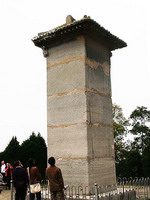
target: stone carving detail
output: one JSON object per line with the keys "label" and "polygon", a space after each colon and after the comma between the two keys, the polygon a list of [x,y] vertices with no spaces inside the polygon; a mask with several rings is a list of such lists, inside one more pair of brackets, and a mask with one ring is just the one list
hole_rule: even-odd
{"label": "stone carving detail", "polygon": [[48,50],[44,45],[42,48],[43,52],[43,56],[46,57],[48,56]]}

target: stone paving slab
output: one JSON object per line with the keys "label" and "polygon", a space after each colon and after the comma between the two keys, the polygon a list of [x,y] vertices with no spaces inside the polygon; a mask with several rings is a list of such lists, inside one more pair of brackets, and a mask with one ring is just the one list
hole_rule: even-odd
{"label": "stone paving slab", "polygon": [[3,190],[0,195],[0,200],[10,200],[11,199],[11,195],[10,190]]}

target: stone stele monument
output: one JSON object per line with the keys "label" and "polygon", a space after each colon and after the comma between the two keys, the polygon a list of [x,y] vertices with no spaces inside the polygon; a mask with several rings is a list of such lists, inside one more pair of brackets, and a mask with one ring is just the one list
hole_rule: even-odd
{"label": "stone stele monument", "polygon": [[126,47],[126,43],[106,30],[96,22],[89,17],[85,16],[80,20],[76,20],[70,15],[66,17],[66,23],[49,31],[40,33],[35,37],[32,40],[36,46],[42,48],[44,57],[46,57],[47,67],[47,123],[48,145],[48,157],[53,156],[56,158],[56,165],[61,168],[65,183],[71,186],[87,186],[92,187],[96,183],[101,185],[116,184],[114,149],[114,142],[112,122],[112,109],[111,90],[110,67],[110,58],[113,50]]}

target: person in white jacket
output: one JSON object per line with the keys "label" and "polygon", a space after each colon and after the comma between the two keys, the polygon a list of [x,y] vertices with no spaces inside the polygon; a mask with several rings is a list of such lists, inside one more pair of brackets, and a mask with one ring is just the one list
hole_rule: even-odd
{"label": "person in white jacket", "polygon": [[2,160],[1,163],[1,175],[2,173],[4,184],[6,182],[5,175],[5,171],[6,165],[4,160]]}

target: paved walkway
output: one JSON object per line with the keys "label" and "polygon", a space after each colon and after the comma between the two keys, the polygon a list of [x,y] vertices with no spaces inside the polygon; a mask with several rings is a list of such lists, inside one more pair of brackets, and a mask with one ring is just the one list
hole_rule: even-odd
{"label": "paved walkway", "polygon": [[0,195],[0,200],[10,200],[11,199],[11,195],[10,190],[3,190]]}

